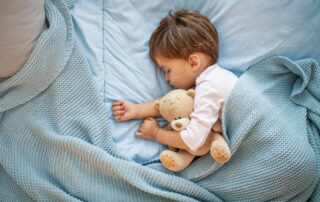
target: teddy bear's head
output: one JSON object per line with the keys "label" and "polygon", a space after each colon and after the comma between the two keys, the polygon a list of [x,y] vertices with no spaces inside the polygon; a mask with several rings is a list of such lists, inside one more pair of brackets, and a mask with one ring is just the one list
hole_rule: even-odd
{"label": "teddy bear's head", "polygon": [[158,101],[156,103],[156,107],[159,111],[161,115],[162,116],[170,123],[172,128],[176,131],[180,131],[185,129],[187,125],[190,121],[190,114],[192,113],[193,109],[195,91],[193,89],[185,90],[180,89],[176,89],[169,92]]}

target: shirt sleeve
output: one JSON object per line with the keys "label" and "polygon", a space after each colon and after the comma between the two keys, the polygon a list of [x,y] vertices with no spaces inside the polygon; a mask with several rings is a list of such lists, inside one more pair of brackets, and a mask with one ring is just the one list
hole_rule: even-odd
{"label": "shirt sleeve", "polygon": [[195,89],[196,93],[195,94],[194,110],[190,116],[191,120],[186,129],[180,132],[181,137],[187,146],[193,151],[195,151],[203,145],[207,138],[213,124],[217,121],[219,117],[219,113],[220,109],[224,102],[225,92],[221,92],[224,88],[219,86],[223,85],[219,81],[215,81],[203,80],[198,83]]}

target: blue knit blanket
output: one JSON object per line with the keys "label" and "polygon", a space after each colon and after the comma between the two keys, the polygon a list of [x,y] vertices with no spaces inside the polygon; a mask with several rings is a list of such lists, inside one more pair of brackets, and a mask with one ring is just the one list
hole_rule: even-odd
{"label": "blue knit blanket", "polygon": [[283,57],[270,58],[253,66],[242,76],[226,103],[223,118],[224,135],[229,142],[233,157],[227,164],[223,165],[216,162],[208,155],[197,159],[185,170],[175,174],[166,170],[158,163],[142,165],[127,159],[116,150],[108,120],[103,103],[100,99],[92,74],[84,56],[74,36],[72,22],[66,3],[61,0],[48,0],[45,4],[49,28],[42,33],[27,63],[17,74],[0,84],[0,201],[172,201],[183,201],[260,200],[287,200],[304,201],[310,197],[314,201],[320,201],[319,190],[320,157],[319,153],[320,109],[320,72],[318,64],[312,59],[293,61]]}

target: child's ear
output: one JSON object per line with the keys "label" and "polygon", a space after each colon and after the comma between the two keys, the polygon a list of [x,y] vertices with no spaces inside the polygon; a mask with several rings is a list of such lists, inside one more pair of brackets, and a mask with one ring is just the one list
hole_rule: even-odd
{"label": "child's ear", "polygon": [[200,59],[198,55],[194,53],[190,55],[188,59],[188,61],[191,67],[191,70],[196,71],[200,66]]}

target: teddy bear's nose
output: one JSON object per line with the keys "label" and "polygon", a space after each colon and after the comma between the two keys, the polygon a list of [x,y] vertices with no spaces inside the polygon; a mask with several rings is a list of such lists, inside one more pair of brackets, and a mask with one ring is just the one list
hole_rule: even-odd
{"label": "teddy bear's nose", "polygon": [[175,123],[175,125],[177,128],[181,128],[182,126],[182,124],[180,123]]}

